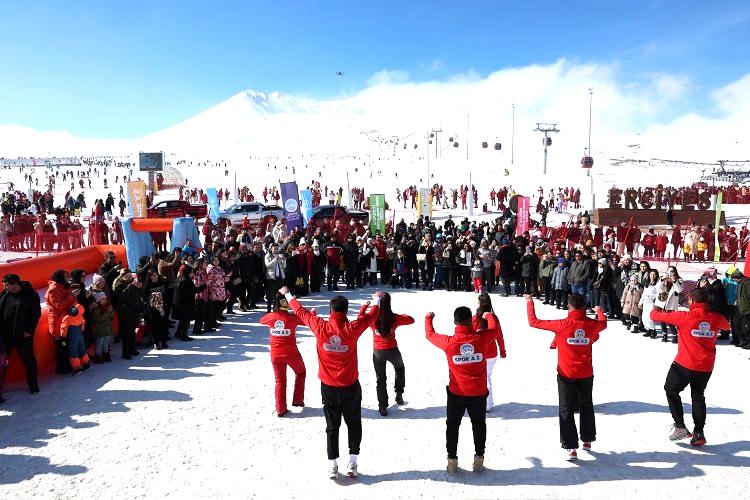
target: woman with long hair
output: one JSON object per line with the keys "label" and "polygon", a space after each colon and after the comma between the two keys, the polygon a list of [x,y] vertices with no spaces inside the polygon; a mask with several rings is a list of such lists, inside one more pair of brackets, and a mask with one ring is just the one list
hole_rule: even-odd
{"label": "woman with long hair", "polygon": [[[678,272],[676,266],[669,266],[665,275],[661,279],[658,296],[655,304],[659,306],[665,311],[677,311],[680,299],[680,294],[683,289],[683,281]],[[671,333],[671,341],[677,344],[677,337],[678,333],[676,327],[662,322],[661,327],[663,335],[662,342],[669,342]]]}
{"label": "woman with long hair", "polygon": [[[390,362],[393,366],[396,374],[395,384],[396,400],[397,405],[404,405],[403,394],[405,383],[405,367],[395,336],[395,332],[398,327],[413,324],[415,320],[411,316],[393,313],[391,306],[391,295],[386,292],[380,301],[378,317],[371,326],[373,333],[373,363],[377,379],[376,388],[380,416],[388,416],[388,399],[386,371],[386,363]],[[361,307],[358,317],[364,317],[370,303],[369,301]]]}
{"label": "woman with long hair", "polygon": [[187,265],[183,265],[179,268],[174,290],[172,309],[172,318],[179,321],[175,336],[181,340],[186,341],[193,340],[188,335],[188,331],[191,321],[196,319],[196,295],[208,287],[205,283],[196,288],[193,277],[193,268]]}
{"label": "woman with long hair", "polygon": [[[491,376],[499,353],[500,357],[505,358],[506,354],[503,335],[498,320],[498,335],[497,340],[490,345],[486,354],[487,380],[488,393],[486,411],[491,412],[494,405]],[[478,295],[478,304],[476,312],[472,319],[472,328],[476,331],[486,329],[488,325],[487,320],[483,317],[486,312],[495,314],[492,306],[490,294],[483,292]]]}
{"label": "woman with long hair", "polygon": [[147,275],[147,280],[144,286],[146,303],[146,319],[150,329],[154,348],[158,350],[168,348],[167,341],[169,334],[169,327],[168,318],[165,307],[165,293],[166,283],[163,278],[159,275],[157,270],[151,269]]}
{"label": "woman with long hair", "polygon": [[654,322],[651,319],[650,314],[654,307],[655,302],[658,298],[660,286],[659,278],[659,274],[657,270],[651,269],[648,274],[648,280],[641,297],[639,304],[642,309],[642,314],[641,319],[646,331],[643,336],[646,337],[657,338]]}
{"label": "woman with long hair", "polygon": [[193,277],[193,281],[196,288],[195,305],[195,321],[192,333],[194,336],[214,332],[217,325],[214,324],[214,317],[210,310],[209,293],[207,287],[207,273],[208,261],[203,257],[199,257],[196,262]]}

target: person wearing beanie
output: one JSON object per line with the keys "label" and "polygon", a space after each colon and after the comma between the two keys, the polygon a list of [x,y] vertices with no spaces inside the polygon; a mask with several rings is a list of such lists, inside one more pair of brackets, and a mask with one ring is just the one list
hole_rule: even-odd
{"label": "person wearing beanie", "polygon": [[609,266],[606,258],[600,258],[597,263],[597,272],[592,283],[593,293],[593,305],[601,307],[606,313],[608,317],[614,317],[616,309],[615,302],[614,278],[612,268]]}
{"label": "person wearing beanie", "polygon": [[114,310],[107,296],[104,292],[97,292],[93,294],[94,301],[89,307],[89,316],[91,320],[91,329],[95,342],[95,353],[93,357],[93,363],[98,364],[105,362],[111,362],[111,356],[110,352],[114,337],[114,325],[115,315]]}
{"label": "person wearing beanie", "polygon": [[73,376],[90,368],[89,358],[87,353],[83,335],[83,329],[85,325],[85,320],[81,311],[79,311],[79,306],[73,306],[63,318],[61,324],[59,334],[63,342],[67,344],[68,355]]}
{"label": "person wearing beanie", "polygon": [[555,301],[556,309],[563,309],[565,304],[567,303],[567,296],[569,291],[568,276],[569,269],[567,260],[564,258],[558,258],[556,267],[553,272],[551,285],[555,291]]}
{"label": "person wearing beanie", "polygon": [[2,389],[8,360],[14,350],[18,351],[19,356],[25,368],[29,391],[33,394],[39,393],[37,377],[37,365],[33,346],[34,334],[41,315],[40,301],[39,296],[28,281],[22,281],[17,274],[6,274],[3,278],[3,289],[0,293],[0,403],[2,403]]}

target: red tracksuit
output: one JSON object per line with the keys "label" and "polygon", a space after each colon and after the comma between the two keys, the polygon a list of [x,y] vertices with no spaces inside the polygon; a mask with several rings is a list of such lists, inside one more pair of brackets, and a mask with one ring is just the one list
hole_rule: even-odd
{"label": "red tracksuit", "polygon": [[656,322],[662,322],[674,325],[678,328],[678,352],[674,361],[681,366],[690,370],[701,372],[712,372],[714,367],[716,352],[715,348],[718,331],[730,329],[729,323],[723,315],[708,310],[708,305],[704,303],[692,303],[689,312],[675,311],[669,312],[653,310],[651,314],[651,319]]}
{"label": "red tracksuit", "polygon": [[[498,356],[498,345],[500,357],[504,358],[506,357],[506,353],[503,334],[499,322],[497,326],[498,331],[497,340],[488,346],[488,350],[486,354],[486,358],[490,359]],[[475,314],[472,318],[472,328],[475,330],[480,330],[479,321],[479,317]]]}
{"label": "red tracksuit", "polygon": [[455,332],[452,336],[439,334],[434,331],[432,317],[425,316],[425,330],[427,339],[433,344],[444,351],[448,362],[449,370],[449,381],[448,390],[453,394],[459,396],[485,396],[487,392],[487,383],[486,360],[490,345],[496,343],[499,330],[499,324],[496,316],[491,315],[487,318],[488,324],[488,329],[476,331],[469,325],[456,325]]}
{"label": "red tracksuit", "polygon": [[289,304],[302,323],[311,329],[316,338],[316,346],[319,359],[319,378],[323,384],[334,387],[347,387],[358,382],[357,340],[378,316],[379,306],[372,306],[364,316],[353,321],[349,322],[344,312],[332,312],[327,321],[311,313],[301,306],[296,299],[292,299]]}
{"label": "red tracksuit", "polygon": [[599,333],[607,328],[607,323],[601,309],[597,309],[597,319],[595,320],[587,317],[583,309],[569,311],[567,318],[559,320],[539,320],[536,316],[533,302],[527,302],[527,308],[528,322],[531,327],[555,332],[555,342],[558,353],[558,363],[557,370],[560,375],[569,379],[580,379],[593,377],[592,354],[592,346],[599,338]]}
{"label": "red tracksuit", "polygon": [[[401,326],[412,325],[415,321],[411,316],[394,313],[393,322],[391,326],[391,331],[389,335],[385,337],[376,331],[374,325],[374,319],[373,322],[372,328],[373,336],[373,350],[385,350],[397,348],[398,346],[395,336],[396,329]],[[365,315],[368,305],[364,303],[359,310],[358,318],[361,318]]]}
{"label": "red tracksuit", "polygon": [[260,319],[260,323],[270,327],[270,349],[271,359],[276,381],[275,388],[276,410],[279,415],[287,412],[286,397],[286,374],[288,365],[294,372],[296,376],[292,401],[294,405],[302,405],[304,400],[304,388],[306,373],[304,362],[296,344],[295,329],[303,324],[298,317],[282,310],[266,314]]}

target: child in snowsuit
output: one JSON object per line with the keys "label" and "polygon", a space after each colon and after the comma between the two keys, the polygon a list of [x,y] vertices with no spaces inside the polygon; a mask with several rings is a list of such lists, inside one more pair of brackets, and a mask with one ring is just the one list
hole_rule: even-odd
{"label": "child in snowsuit", "polygon": [[563,258],[558,258],[558,265],[553,272],[552,281],[552,285],[555,291],[556,305],[556,309],[565,309],[567,304],[568,286],[567,278],[568,274],[568,270],[567,261]]}
{"label": "child in snowsuit", "polygon": [[93,358],[94,363],[111,362],[110,350],[114,339],[114,310],[109,302],[105,293],[98,293],[94,295],[95,301],[90,307],[90,316],[92,329],[96,347],[95,354]]}
{"label": "child in snowsuit", "polygon": [[472,283],[474,291],[477,293],[481,293],[482,283],[482,266],[480,260],[475,260],[474,265],[471,270]]}
{"label": "child in snowsuit", "polygon": [[78,307],[74,305],[63,319],[61,324],[60,335],[67,344],[68,355],[73,375],[90,368],[89,359],[84,341],[83,330],[85,323],[82,312],[79,312]]}

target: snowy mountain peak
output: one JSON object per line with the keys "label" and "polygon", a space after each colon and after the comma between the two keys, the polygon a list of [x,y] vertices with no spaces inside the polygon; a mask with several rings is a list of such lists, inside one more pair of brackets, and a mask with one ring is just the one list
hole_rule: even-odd
{"label": "snowy mountain peak", "polygon": [[246,101],[251,104],[258,110],[264,113],[270,114],[287,113],[294,113],[299,112],[304,113],[310,111],[309,102],[304,102],[305,100],[286,95],[276,91],[269,93],[262,92],[249,89],[238,94]]}

